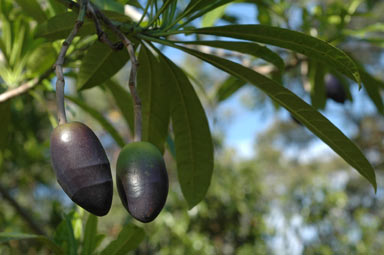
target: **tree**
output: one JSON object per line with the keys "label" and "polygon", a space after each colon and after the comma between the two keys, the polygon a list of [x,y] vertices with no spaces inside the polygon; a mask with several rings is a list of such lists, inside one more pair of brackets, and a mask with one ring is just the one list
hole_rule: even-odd
{"label": "tree", "polygon": [[[39,168],[49,169],[47,155],[50,126],[57,126],[52,103],[56,91],[58,119],[62,122],[66,117],[64,102],[64,81],[74,81],[77,91],[76,96],[66,95],[67,106],[80,108],[101,125],[106,132],[104,137],[123,148],[126,140],[143,140],[153,144],[169,158],[176,161],[177,176],[183,196],[190,210],[203,200],[210,185],[214,166],[214,145],[208,121],[200,97],[213,108],[246,84],[255,86],[273,100],[277,110],[280,105],[288,110],[295,119],[328,145],[377,189],[374,169],[359,148],[320,112],[331,98],[340,102],[354,98],[350,92],[351,86],[362,86],[381,115],[384,108],[380,93],[384,83],[368,71],[380,62],[367,53],[381,52],[381,40],[374,37],[380,26],[361,27],[360,16],[366,13],[374,18],[363,19],[363,23],[372,24],[382,4],[377,1],[357,2],[352,0],[348,6],[340,1],[312,5],[307,1],[294,4],[289,1],[236,1],[257,9],[257,24],[238,24],[238,17],[225,12],[235,2],[223,0],[207,1],[92,1],[51,0],[47,1],[1,0],[1,36],[0,47],[2,55],[0,95],[0,111],[3,121],[0,140],[0,163],[9,182],[2,183],[1,193],[39,236],[12,235],[4,234],[3,240],[30,238],[48,240],[55,249],[76,253],[81,230],[72,229],[81,224],[81,213],[72,213],[64,217],[54,238],[41,237],[47,232],[23,213],[23,209],[10,193],[14,189],[23,194],[31,189],[31,183],[52,189],[53,173],[43,174]],[[226,79],[217,86],[199,85],[205,83],[195,78],[188,70],[177,65],[165,51],[170,48],[176,49],[200,60],[226,73]],[[95,109],[85,92],[92,88],[100,88],[102,92],[93,98],[112,98],[125,123],[117,129],[100,109]],[[108,252],[120,242],[125,242],[131,250],[142,236],[142,228],[128,226],[103,252]],[[94,247],[102,239],[93,232],[98,220],[90,216],[85,231],[84,247]],[[335,79],[343,100],[336,99],[330,94],[329,77]],[[129,62],[129,78],[117,79],[115,75],[119,70],[127,70],[124,66]],[[139,10],[139,17],[124,14],[124,5]],[[53,227],[59,222],[54,217],[57,210],[49,202],[41,210],[52,207]],[[119,84],[122,80],[129,80],[130,93]],[[296,82],[302,80],[304,90],[296,90]],[[102,110],[114,113],[107,102]],[[372,50],[361,52],[363,42]],[[309,94],[311,101],[309,105],[302,97]],[[293,12],[301,14],[301,18],[290,18]],[[30,168],[32,174],[24,175]],[[33,196],[29,201],[37,201]],[[57,85],[52,88],[53,80]]]}

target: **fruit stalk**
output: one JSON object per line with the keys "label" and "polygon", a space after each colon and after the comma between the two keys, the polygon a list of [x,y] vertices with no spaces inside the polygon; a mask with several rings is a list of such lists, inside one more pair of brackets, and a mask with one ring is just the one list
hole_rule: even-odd
{"label": "fruit stalk", "polygon": [[56,73],[57,77],[56,86],[56,100],[57,104],[58,120],[59,124],[67,123],[66,112],[65,113],[64,92],[65,82],[64,78],[63,69],[64,59],[70,45],[78,32],[84,21],[84,17],[86,13],[86,11],[88,0],[80,0],[80,9],[79,14],[73,29],[72,30],[69,35],[63,43],[57,60],[55,64]]}

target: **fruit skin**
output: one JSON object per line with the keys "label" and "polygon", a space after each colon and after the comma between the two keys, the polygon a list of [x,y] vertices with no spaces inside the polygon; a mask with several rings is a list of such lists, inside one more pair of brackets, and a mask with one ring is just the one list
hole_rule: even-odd
{"label": "fruit skin", "polygon": [[86,210],[98,216],[105,216],[109,211],[111,206],[113,193],[113,185],[109,161],[103,148],[97,137],[90,128],[79,122],[71,122],[57,126],[52,133],[50,148],[52,164],[57,177],[58,182],[69,197],[77,204]]}
{"label": "fruit skin", "polygon": [[326,92],[326,96],[329,98],[333,99],[335,102],[343,104],[346,100],[346,93],[344,88],[340,81],[335,76],[331,75],[327,75],[325,80]]}
{"label": "fruit skin", "polygon": [[160,212],[165,204],[168,192],[168,177],[164,161],[161,153],[155,146],[147,142],[135,142],[126,145],[120,153],[117,161],[116,174],[116,179],[119,196],[124,206],[131,215],[136,219],[142,222],[146,223],[154,220]]}

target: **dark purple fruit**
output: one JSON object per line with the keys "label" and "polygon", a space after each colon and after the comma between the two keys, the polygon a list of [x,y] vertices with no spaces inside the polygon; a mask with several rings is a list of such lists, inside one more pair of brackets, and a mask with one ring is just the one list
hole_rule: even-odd
{"label": "dark purple fruit", "polygon": [[325,80],[326,92],[326,96],[331,99],[332,99],[336,102],[343,104],[346,100],[346,93],[344,88],[342,84],[339,79],[332,75],[327,75]]}
{"label": "dark purple fruit", "polygon": [[103,148],[97,137],[90,128],[83,124],[78,122],[64,123],[55,128],[51,136],[51,143],[50,147],[52,164],[57,177],[58,182],[69,197],[77,204],[86,210],[98,216],[103,216],[107,214],[111,207],[113,191],[113,185],[109,161]]}
{"label": "dark purple fruit", "polygon": [[117,161],[116,174],[116,179],[119,196],[124,206],[133,217],[138,220],[145,223],[154,220],[160,212],[165,204],[168,192],[168,177],[164,161],[161,153],[155,146],[147,142],[135,142],[126,145],[120,153]]}

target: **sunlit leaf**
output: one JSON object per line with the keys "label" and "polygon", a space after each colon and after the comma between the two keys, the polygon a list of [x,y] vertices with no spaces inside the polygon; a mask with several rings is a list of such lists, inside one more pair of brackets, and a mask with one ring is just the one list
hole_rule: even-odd
{"label": "sunlit leaf", "polygon": [[77,85],[78,89],[82,90],[94,87],[103,83],[110,78],[115,74],[125,65],[129,58],[127,51],[125,49],[121,50],[114,50],[102,43],[97,40],[88,50],[81,63],[81,64],[78,76]]}
{"label": "sunlit leaf", "polygon": [[179,67],[163,55],[161,55],[160,60],[164,77],[168,78],[169,89],[171,97],[171,110],[172,126],[175,138],[176,158],[179,182],[184,196],[187,201],[190,208],[194,207],[197,204],[204,198],[210,184],[213,168],[213,147],[212,140],[206,115],[198,97],[186,75]]}
{"label": "sunlit leaf", "polygon": [[6,242],[16,240],[36,239],[37,240],[43,243],[53,252],[58,255],[63,254],[64,254],[60,247],[55,243],[51,240],[46,237],[47,236],[38,235],[23,233],[11,233],[4,232],[0,233],[0,242]]}
{"label": "sunlit leaf", "polygon": [[170,118],[169,101],[169,79],[164,73],[163,68],[157,58],[144,46],[142,46],[139,56],[139,62],[140,64],[137,79],[137,86],[139,95],[142,102],[142,140],[150,142],[158,147],[160,151],[164,151],[164,144],[168,133],[168,129]]}
{"label": "sunlit leaf", "polygon": [[91,214],[89,214],[86,224],[84,234],[82,250],[82,255],[92,255],[97,246],[97,229],[98,219],[95,215]]}
{"label": "sunlit leaf", "polygon": [[105,85],[111,93],[115,100],[117,106],[120,110],[129,128],[132,133],[134,132],[134,114],[133,103],[132,98],[128,91],[112,80],[107,80],[109,81],[106,81]]}
{"label": "sunlit leaf", "polygon": [[109,244],[101,253],[101,255],[121,255],[126,254],[130,251],[136,249],[144,238],[145,236],[145,232],[140,228],[133,225],[127,225],[123,227],[123,228],[116,239]]}
{"label": "sunlit leaf", "polygon": [[231,51],[235,51],[246,54],[256,57],[260,58],[275,65],[278,69],[283,70],[285,65],[283,61],[280,56],[266,47],[255,43],[246,42],[230,41],[180,41],[181,43],[188,44],[202,45],[219,48],[226,49]]}
{"label": "sunlit leaf", "polygon": [[293,116],[327,144],[348,163],[352,166],[373,185],[375,191],[377,187],[375,173],[373,168],[360,149],[324,116],[293,93],[274,81],[252,70],[234,62],[211,55],[203,53],[190,49],[179,46],[174,46],[211,64],[224,71],[248,82],[256,86],[262,90],[275,101],[290,111]]}
{"label": "sunlit leaf", "polygon": [[42,22],[46,20],[46,16],[44,12],[39,4],[36,0],[16,0],[16,2],[20,5],[23,10],[23,12],[34,19],[39,22]]}
{"label": "sunlit leaf", "polygon": [[213,27],[188,30],[188,33],[191,32],[199,34],[203,34],[221,36],[258,42],[269,44],[288,49],[301,53],[309,57],[325,63],[332,68],[337,70],[359,83],[360,83],[360,77],[358,69],[353,60],[342,51],[338,49],[326,42],[303,33],[291,30],[275,27],[260,25],[230,25],[226,26]]}

